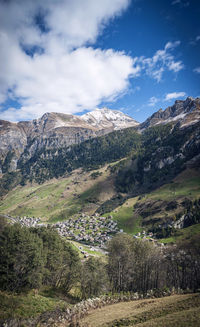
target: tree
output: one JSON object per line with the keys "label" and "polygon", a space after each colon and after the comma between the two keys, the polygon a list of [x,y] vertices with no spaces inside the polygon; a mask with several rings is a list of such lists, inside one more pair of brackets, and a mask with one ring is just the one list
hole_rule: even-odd
{"label": "tree", "polygon": [[197,290],[200,286],[200,273],[199,275],[200,267],[200,238],[198,234],[192,237],[188,240],[180,241],[175,248],[173,247],[167,249],[165,255],[167,274],[166,284],[170,287],[173,286],[177,288],[179,287],[183,289],[188,288],[192,290]]}
{"label": "tree", "polygon": [[42,276],[44,264],[43,247],[42,240],[36,235],[30,232],[30,230],[19,225],[16,224],[12,226],[7,226],[1,231],[0,238],[0,273],[1,275],[0,288],[4,290],[15,291],[21,291],[40,287],[42,280]]}
{"label": "tree", "polygon": [[63,246],[62,260],[61,265],[58,270],[57,272],[56,281],[56,287],[58,287],[62,288],[65,292],[69,292],[74,285],[80,280],[80,276],[81,266],[80,259],[77,251],[72,248],[71,244],[64,241]]}
{"label": "tree", "polygon": [[114,291],[118,291],[129,290],[129,285],[131,280],[133,269],[133,263],[132,258],[134,246],[133,238],[131,236],[124,234],[119,234],[111,240],[108,246],[109,259],[108,270],[111,286]]}
{"label": "tree", "polygon": [[108,272],[113,291],[139,291],[145,293],[148,289],[158,287],[159,283],[160,266],[161,260],[161,255],[160,250],[153,245],[148,242],[136,239],[128,235],[124,234],[119,234],[111,240],[108,247],[108,253],[109,259],[108,268]]}
{"label": "tree", "polygon": [[85,299],[93,296],[97,296],[107,291],[108,287],[108,278],[106,269],[105,264],[101,259],[90,257],[89,259],[85,261],[82,265],[81,274],[81,279],[80,283],[81,291],[82,298]]}
{"label": "tree", "polygon": [[59,236],[58,232],[50,228],[39,228],[37,229],[33,229],[33,232],[37,234],[42,240],[43,244],[43,250],[46,258],[44,267],[43,282],[44,285],[49,285],[55,287],[63,288],[67,292],[69,291],[77,280],[79,275],[79,271],[80,261],[78,254],[72,247],[70,243],[68,243]]}

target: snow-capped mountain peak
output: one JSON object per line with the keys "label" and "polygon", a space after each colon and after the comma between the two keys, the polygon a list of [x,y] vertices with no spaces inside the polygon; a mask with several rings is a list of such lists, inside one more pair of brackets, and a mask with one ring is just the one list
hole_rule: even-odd
{"label": "snow-capped mountain peak", "polygon": [[95,127],[102,128],[100,129],[109,128],[116,130],[133,126],[137,126],[139,123],[129,116],[117,110],[111,110],[107,108],[103,108],[101,109],[98,108],[93,111],[87,113],[80,117],[89,124]]}

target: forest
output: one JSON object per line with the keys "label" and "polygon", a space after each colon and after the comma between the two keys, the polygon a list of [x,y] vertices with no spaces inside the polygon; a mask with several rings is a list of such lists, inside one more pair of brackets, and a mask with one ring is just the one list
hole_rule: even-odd
{"label": "forest", "polygon": [[33,289],[39,289],[45,286],[50,288],[57,289],[64,294],[69,294],[74,289],[78,290],[78,294],[79,300],[90,298],[104,294],[126,292],[137,292],[145,294],[150,290],[155,289],[159,290],[172,288],[195,291],[200,288],[200,255],[199,251],[200,243],[200,237],[196,236],[186,242],[171,246],[164,247],[160,247],[153,244],[136,239],[129,235],[122,233],[117,234],[109,243],[107,247],[108,255],[102,258],[91,256],[85,260],[81,259],[76,249],[67,241],[60,237],[56,231],[46,227],[36,228],[28,228],[17,225],[9,225],[5,223],[1,223],[0,240],[0,272],[1,276],[0,287],[0,291],[14,292],[16,293],[27,292]]}

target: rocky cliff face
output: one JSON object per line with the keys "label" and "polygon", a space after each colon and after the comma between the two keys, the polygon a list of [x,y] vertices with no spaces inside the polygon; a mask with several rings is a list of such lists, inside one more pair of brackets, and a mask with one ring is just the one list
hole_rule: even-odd
{"label": "rocky cliff face", "polygon": [[164,110],[161,109],[155,113],[150,117],[143,123],[140,126],[141,130],[155,125],[164,124],[172,122],[178,122],[180,123],[180,127],[183,128],[196,123],[200,120],[200,98],[195,99],[191,97],[189,97],[185,100],[177,100],[173,106],[171,106]]}
{"label": "rocky cliff face", "polygon": [[136,126],[138,123],[130,117],[120,112],[107,109],[96,109],[95,111],[82,116],[83,117],[58,113],[46,113],[40,118],[32,121],[13,123],[1,120],[0,123],[0,173],[3,173],[7,171],[13,171],[17,169],[17,164],[20,157],[22,156],[28,160],[33,156],[35,152],[43,148],[48,149],[66,147],[74,144],[78,144],[90,138],[92,138],[106,134],[116,129],[126,128],[132,126]]}

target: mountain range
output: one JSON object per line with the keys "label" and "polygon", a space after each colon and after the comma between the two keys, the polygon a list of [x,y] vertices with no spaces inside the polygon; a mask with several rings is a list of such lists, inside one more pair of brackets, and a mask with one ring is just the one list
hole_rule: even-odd
{"label": "mountain range", "polygon": [[[44,147],[48,149],[71,146],[73,144],[78,144],[88,139],[100,136],[112,132],[112,131],[129,127],[136,126],[139,124],[135,120],[119,111],[110,110],[105,108],[106,109],[98,109],[79,117],[79,116],[57,113],[46,113],[41,118],[30,121],[25,121],[16,123],[0,120],[0,171],[4,172],[8,170],[13,171],[17,169],[17,164],[20,156],[23,156],[24,151],[29,151],[31,157],[35,152]],[[8,160],[11,154],[12,152],[12,158],[9,163],[9,165],[5,170],[5,164]]]}
{"label": "mountain range", "polygon": [[200,194],[200,99],[189,97],[185,100],[178,100],[171,106],[164,110],[160,109],[144,122],[140,124],[130,117],[118,111],[103,109],[97,109],[82,116],[67,115],[58,113],[47,113],[37,120],[26,122],[11,123],[6,121],[0,121],[1,167],[1,174],[0,193],[2,200],[0,204],[0,213],[6,214],[36,216],[49,221],[62,220],[82,214],[109,214],[114,216],[121,228],[132,233],[143,228],[161,235],[161,230],[170,226],[189,226],[199,221],[197,212]]}
{"label": "mountain range", "polygon": [[130,127],[134,127],[141,131],[149,127],[161,124],[165,124],[171,122],[178,122],[182,128],[195,123],[199,121],[200,117],[200,98],[195,99],[188,97],[185,101],[177,100],[173,106],[169,107],[164,111],[161,109],[141,124],[137,122],[132,118],[119,111],[106,109],[108,108],[98,109],[80,116],[57,113],[46,113],[41,118],[30,121],[25,121],[14,123],[2,120],[0,122],[0,172],[4,173],[8,171],[16,171],[19,159],[23,157],[25,153],[29,153],[28,160],[38,151],[45,149],[61,148],[70,146],[74,144],[79,144],[86,140],[107,134],[113,131],[124,129]]}

